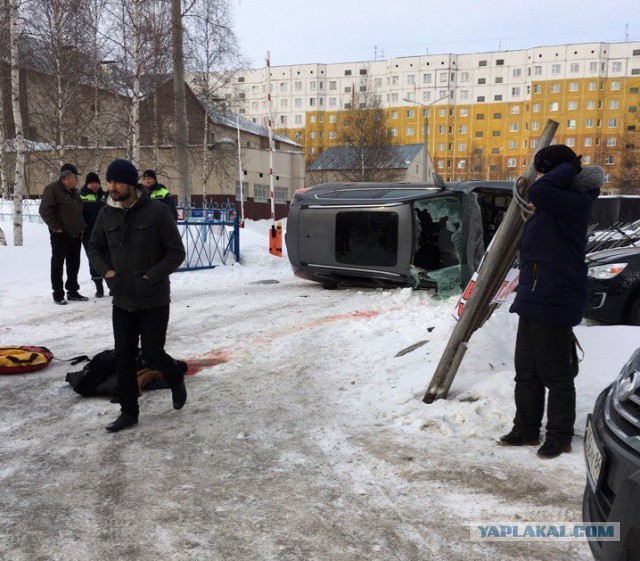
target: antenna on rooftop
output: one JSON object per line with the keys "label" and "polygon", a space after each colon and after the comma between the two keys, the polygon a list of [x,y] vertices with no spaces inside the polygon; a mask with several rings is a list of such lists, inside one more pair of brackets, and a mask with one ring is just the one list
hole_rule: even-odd
{"label": "antenna on rooftop", "polygon": [[629,27],[629,23],[625,24],[625,42],[628,42],[629,38],[629,32],[628,34]]}

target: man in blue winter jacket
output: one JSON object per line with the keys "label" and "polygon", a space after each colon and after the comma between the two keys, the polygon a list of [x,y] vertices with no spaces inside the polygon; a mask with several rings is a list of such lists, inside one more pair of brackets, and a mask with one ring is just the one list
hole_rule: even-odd
{"label": "man in blue winter jacket", "polygon": [[516,412],[512,431],[501,437],[499,443],[506,446],[539,445],[545,402],[545,394],[548,389],[546,438],[537,455],[542,458],[553,458],[570,451],[574,428],[576,403],[574,378],[577,373],[577,361],[572,327],[580,323],[587,303],[587,267],[585,263],[587,232],[592,206],[604,181],[604,171],[598,166],[581,167],[580,156],[564,145],[554,145],[542,149],[535,155],[534,164],[538,177],[527,193],[536,212],[525,224],[520,249],[520,277],[516,297],[510,311],[520,315],[515,352],[515,394]]}

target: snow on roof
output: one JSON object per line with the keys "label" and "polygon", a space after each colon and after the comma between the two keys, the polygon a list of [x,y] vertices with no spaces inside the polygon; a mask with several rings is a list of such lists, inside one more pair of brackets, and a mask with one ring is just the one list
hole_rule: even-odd
{"label": "snow on roof", "polygon": [[[324,171],[353,169],[359,167],[360,155],[358,149],[354,147],[344,146],[339,146],[330,148],[325,151],[308,167],[308,171]],[[383,167],[389,169],[407,169],[412,161],[416,158],[423,146],[422,144],[415,144],[411,145],[394,145],[389,147],[390,152],[388,160]]]}

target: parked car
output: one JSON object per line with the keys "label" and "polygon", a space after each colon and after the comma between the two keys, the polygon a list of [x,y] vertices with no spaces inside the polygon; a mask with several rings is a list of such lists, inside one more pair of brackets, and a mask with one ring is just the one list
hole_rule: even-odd
{"label": "parked car", "polygon": [[634,325],[640,325],[640,247],[626,247],[609,249],[587,254],[589,293],[588,306],[584,317],[611,324],[626,323]]}
{"label": "parked car", "polygon": [[288,216],[285,240],[289,258],[295,274],[302,278],[322,283],[325,288],[334,288],[341,284],[372,286],[410,286],[416,288],[458,289],[467,283],[478,266],[486,246],[497,229],[511,200],[512,182],[503,181],[483,182],[464,182],[449,188],[440,180],[438,184],[414,183],[328,183],[300,190],[294,196]]}
{"label": "parked car", "polygon": [[614,383],[604,390],[598,397],[592,414],[588,416],[585,433],[584,446],[587,469],[587,479],[583,500],[583,520],[588,523],[602,522],[607,523],[620,522],[620,541],[588,541],[595,559],[599,561],[630,561],[640,559],[640,347],[623,368]]}

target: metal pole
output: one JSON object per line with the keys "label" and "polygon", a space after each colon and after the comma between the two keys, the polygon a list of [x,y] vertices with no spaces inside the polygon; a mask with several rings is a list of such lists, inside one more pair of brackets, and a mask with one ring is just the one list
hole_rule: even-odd
{"label": "metal pole", "polygon": [[267,71],[267,88],[268,110],[268,123],[269,145],[269,167],[270,189],[271,215],[272,225],[275,226],[275,194],[273,172],[273,143],[272,120],[272,107],[271,84],[271,76],[270,51],[267,51],[266,57]]}
{"label": "metal pole", "polygon": [[[493,240],[490,251],[486,255],[479,270],[475,286],[468,299],[462,316],[457,322],[423,399],[424,402],[429,403],[446,396],[457,371],[465,351],[460,348],[468,342],[472,335],[490,315],[490,302],[500,286],[507,272],[515,260],[523,229],[523,223],[517,203],[513,198],[506,214]],[[549,145],[559,125],[556,121],[549,120],[541,136],[538,150]],[[536,173],[533,166],[534,158],[532,157],[523,176],[528,185],[534,180]]]}
{"label": "metal pole", "polygon": [[239,120],[239,115],[237,115],[237,136],[238,154],[239,174],[240,196],[240,219],[239,221],[240,227],[244,227],[244,200],[243,177],[242,167],[241,152],[241,140]]}

